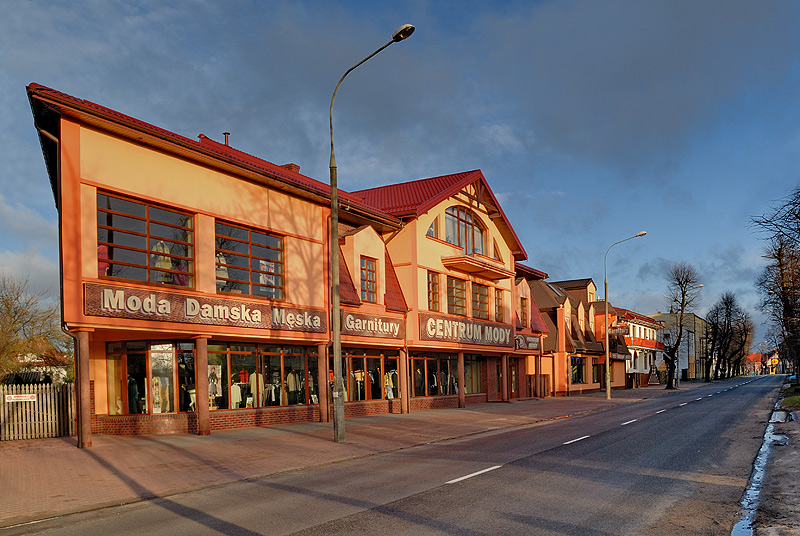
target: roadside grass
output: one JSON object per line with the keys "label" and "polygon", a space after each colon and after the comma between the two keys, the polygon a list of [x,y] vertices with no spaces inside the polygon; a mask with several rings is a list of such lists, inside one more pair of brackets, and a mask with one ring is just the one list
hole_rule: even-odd
{"label": "roadside grass", "polygon": [[800,410],[800,396],[791,396],[783,399],[781,407],[786,410],[795,411]]}

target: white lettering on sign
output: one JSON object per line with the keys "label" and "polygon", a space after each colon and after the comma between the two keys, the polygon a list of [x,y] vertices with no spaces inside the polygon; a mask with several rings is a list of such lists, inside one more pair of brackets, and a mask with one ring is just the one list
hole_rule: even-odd
{"label": "white lettering on sign", "polygon": [[401,325],[399,321],[389,321],[380,317],[358,318],[349,313],[344,316],[344,323],[346,330],[356,332],[363,332],[377,334],[381,334],[397,338],[400,330]]}
{"label": "white lettering on sign", "polygon": [[307,311],[291,312],[279,307],[273,307],[272,312],[272,324],[275,326],[286,326],[290,329],[300,329],[304,328],[317,329],[321,329],[322,323],[321,315],[318,313],[310,313]]}
{"label": "white lettering on sign", "polygon": [[128,296],[126,299],[124,290],[115,290],[106,288],[103,291],[101,308],[108,311],[151,314],[164,315],[169,315],[171,311],[171,305],[169,301],[165,299],[156,299],[155,294],[151,294],[143,299],[134,295]]}
{"label": "white lettering on sign", "polygon": [[199,301],[193,298],[186,298],[185,305],[185,315],[190,318],[197,317],[208,320],[223,321],[241,321],[251,323],[262,323],[262,318],[261,311],[257,309],[252,309],[244,304],[229,305],[204,303],[200,305]]}
{"label": "white lettering on sign", "polygon": [[426,333],[429,339],[445,339],[449,340],[456,339],[460,341],[478,344],[485,344],[511,346],[511,327],[485,325],[436,317],[429,317],[425,324]]}

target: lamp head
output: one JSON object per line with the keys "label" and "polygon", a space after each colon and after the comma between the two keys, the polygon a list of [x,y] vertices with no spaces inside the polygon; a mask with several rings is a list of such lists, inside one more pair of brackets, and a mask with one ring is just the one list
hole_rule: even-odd
{"label": "lamp head", "polygon": [[641,237],[646,235],[648,233],[645,231],[641,231],[634,236],[637,237]]}
{"label": "lamp head", "polygon": [[392,41],[397,42],[401,41],[409,37],[415,31],[415,27],[410,24],[404,24],[397,29],[392,35]]}

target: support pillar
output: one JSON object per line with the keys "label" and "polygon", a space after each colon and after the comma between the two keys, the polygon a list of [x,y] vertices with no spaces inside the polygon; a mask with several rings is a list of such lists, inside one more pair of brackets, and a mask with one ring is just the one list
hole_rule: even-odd
{"label": "support pillar", "polygon": [[196,391],[196,407],[198,423],[197,435],[203,436],[210,435],[209,394],[208,375],[208,336],[200,336],[195,339],[196,351],[195,367],[196,381],[195,387]]}
{"label": "support pillar", "polygon": [[504,403],[509,401],[509,387],[508,383],[509,379],[508,362],[508,354],[502,354],[501,359],[501,399]]}
{"label": "support pillar", "polygon": [[408,353],[403,348],[399,352],[399,386],[401,398],[401,413],[405,414],[410,412],[410,398],[409,375]]}
{"label": "support pillar", "polygon": [[317,379],[318,389],[318,394],[320,417],[320,422],[327,423],[330,419],[330,407],[329,403],[330,399],[329,389],[328,344],[317,345],[318,361],[317,365],[318,375]]}
{"label": "support pillar", "polygon": [[88,448],[92,446],[91,435],[91,403],[89,361],[90,356],[89,341],[89,331],[77,331],[77,355],[75,361],[75,368],[77,379],[76,385],[77,389],[76,396],[78,420],[77,423],[77,448]]}
{"label": "support pillar", "polygon": [[458,392],[458,408],[466,408],[465,376],[465,359],[464,352],[458,352],[457,357]]}

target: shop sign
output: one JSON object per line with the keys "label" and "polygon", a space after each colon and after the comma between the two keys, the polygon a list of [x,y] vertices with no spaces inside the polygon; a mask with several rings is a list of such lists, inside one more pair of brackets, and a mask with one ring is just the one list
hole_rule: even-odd
{"label": "shop sign", "polygon": [[319,311],[294,308],[275,307],[267,303],[263,303],[184,295],[175,293],[84,283],[84,307],[86,315],[97,316],[224,326],[271,329],[311,332],[327,332],[325,314]]}
{"label": "shop sign", "polygon": [[370,315],[347,312],[343,312],[342,327],[342,334],[370,337],[388,338],[401,340],[405,338],[405,331],[402,319]]}
{"label": "shop sign", "polygon": [[515,349],[534,350],[538,350],[540,346],[540,339],[541,338],[527,335],[515,335]]}
{"label": "shop sign", "polygon": [[5,394],[5,402],[9,403],[16,402],[35,402],[37,397],[35,393],[29,394]]}
{"label": "shop sign", "polygon": [[490,346],[513,347],[512,330],[510,326],[477,321],[466,319],[457,319],[424,313],[419,313],[420,339],[426,341],[437,341]]}

